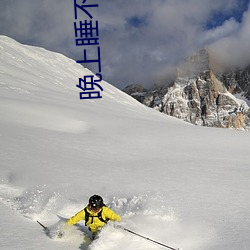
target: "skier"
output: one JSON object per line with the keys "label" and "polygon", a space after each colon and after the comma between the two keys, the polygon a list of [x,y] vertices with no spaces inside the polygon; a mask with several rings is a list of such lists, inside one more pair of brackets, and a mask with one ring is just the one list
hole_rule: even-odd
{"label": "skier", "polygon": [[94,195],[89,198],[89,203],[86,207],[70,218],[67,222],[67,224],[71,225],[75,224],[81,220],[85,220],[85,224],[89,229],[92,233],[92,238],[94,239],[97,235],[101,228],[105,226],[106,223],[110,220],[119,222],[121,221],[121,217],[112,210],[110,208],[106,207],[101,196],[97,195]]}

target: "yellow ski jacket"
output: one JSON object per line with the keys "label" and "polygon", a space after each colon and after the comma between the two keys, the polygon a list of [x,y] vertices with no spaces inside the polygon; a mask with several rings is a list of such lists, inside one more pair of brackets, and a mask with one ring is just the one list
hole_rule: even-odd
{"label": "yellow ski jacket", "polygon": [[[85,221],[86,224],[92,233],[95,233],[107,223],[103,222],[109,220],[121,222],[121,217],[112,210],[109,208],[105,206],[103,206],[99,211],[95,212],[91,211],[88,207],[85,208],[89,214],[89,216],[88,221]],[[69,224],[73,225],[82,220],[85,220],[85,210],[83,209],[73,216],[67,221],[67,224]],[[98,216],[100,213],[101,211],[101,217],[103,220],[105,221],[103,221],[98,218]]]}

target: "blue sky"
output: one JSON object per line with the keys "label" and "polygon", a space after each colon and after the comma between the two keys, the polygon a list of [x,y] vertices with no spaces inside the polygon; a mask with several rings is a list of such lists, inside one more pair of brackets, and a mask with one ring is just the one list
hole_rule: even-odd
{"label": "blue sky", "polygon": [[[249,0],[137,0],[86,0],[86,4],[99,4],[99,7],[90,9],[93,19],[98,21],[102,72],[103,78],[120,89],[131,83],[141,83],[148,87],[157,82],[166,82],[173,70],[181,61],[201,48],[209,48],[216,57],[216,60],[224,64],[244,64],[249,63],[250,39],[250,19]],[[11,37],[23,43],[39,46],[62,53],[76,60],[81,60],[83,55],[83,48],[75,45],[74,28],[74,10],[73,1],[63,0],[45,0],[41,1],[27,0],[18,1],[0,0],[0,33]],[[85,66],[93,71],[97,71],[96,65],[86,64]],[[90,55],[94,55],[96,49],[93,45],[89,50]],[[87,16],[81,13],[78,19],[84,21]],[[77,0],[78,4],[82,4],[82,0]]]}
{"label": "blue sky", "polygon": [[225,21],[233,17],[237,22],[241,23],[242,21],[243,16],[244,12],[246,12],[248,8],[249,0],[239,0],[236,7],[232,9],[228,14],[227,12],[225,13],[224,14],[223,9],[214,11],[215,12],[211,13],[211,17],[208,21],[206,25],[206,28],[209,29],[215,28],[222,25]]}
{"label": "blue sky", "polygon": [[128,26],[135,27],[137,28],[142,26],[146,25],[147,19],[146,17],[142,17],[135,15],[130,17],[127,20],[127,22]]}

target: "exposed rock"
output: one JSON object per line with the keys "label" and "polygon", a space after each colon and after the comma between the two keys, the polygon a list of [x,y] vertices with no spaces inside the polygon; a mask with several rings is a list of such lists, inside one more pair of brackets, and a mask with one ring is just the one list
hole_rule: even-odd
{"label": "exposed rock", "polygon": [[124,92],[132,96],[137,100],[140,102],[143,102],[145,98],[145,95],[147,91],[143,86],[144,85],[138,84],[133,84],[129,85],[123,89]]}
{"label": "exposed rock", "polygon": [[[131,95],[135,97],[135,94],[141,93],[138,100],[146,105],[169,115],[179,118],[197,125],[228,128],[243,129],[248,129],[250,126],[250,109],[245,101],[237,99],[233,94],[238,93],[244,93],[245,98],[250,96],[249,86],[250,84],[250,67],[245,70],[241,70],[215,75],[210,66],[209,54],[207,50],[203,49],[194,55],[188,58],[177,70],[177,76],[171,87],[164,86],[160,87],[155,87],[148,91],[132,92]],[[141,85],[140,90],[144,89]]]}
{"label": "exposed rock", "polygon": [[226,72],[219,74],[218,75],[218,79],[223,82],[230,93],[235,94],[240,93],[249,100],[250,100],[250,66],[249,66],[244,69],[229,70]]}
{"label": "exposed rock", "polygon": [[132,84],[130,85],[129,85],[126,87],[125,88],[123,91],[128,94],[130,95],[136,93],[136,92],[141,93],[148,91],[144,88],[142,84]]}

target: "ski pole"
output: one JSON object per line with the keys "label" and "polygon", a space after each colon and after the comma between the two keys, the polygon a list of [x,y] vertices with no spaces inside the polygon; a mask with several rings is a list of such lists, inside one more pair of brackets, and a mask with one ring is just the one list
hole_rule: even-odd
{"label": "ski pole", "polygon": [[121,228],[124,230],[130,233],[145,239],[152,242],[167,248],[173,250],[181,250],[178,248],[174,248],[166,245],[162,243],[156,241],[144,236],[130,230],[125,228]]}
{"label": "ski pole", "polygon": [[37,223],[43,227],[45,229],[43,230],[48,230],[48,228],[42,224],[42,223],[37,220]]}

